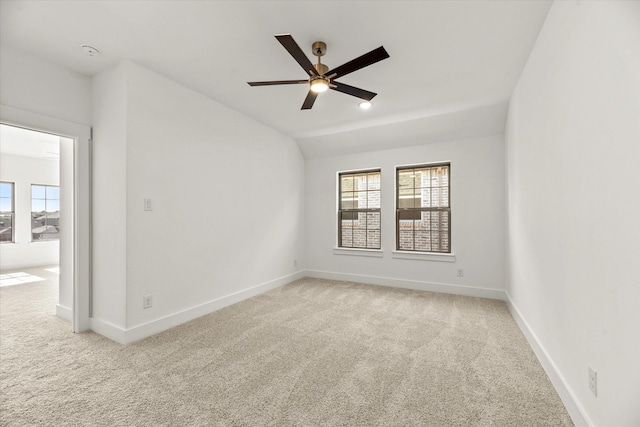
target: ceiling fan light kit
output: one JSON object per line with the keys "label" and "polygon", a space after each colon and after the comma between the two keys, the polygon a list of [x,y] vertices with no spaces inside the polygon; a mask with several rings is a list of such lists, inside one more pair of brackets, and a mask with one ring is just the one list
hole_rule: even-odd
{"label": "ceiling fan light kit", "polygon": [[292,80],[248,82],[249,86],[263,86],[293,84],[309,84],[309,91],[301,109],[304,110],[311,109],[319,93],[324,92],[330,89],[363,99],[368,102],[378,94],[335,81],[336,79],[390,57],[383,46],[373,50],[340,66],[330,70],[327,65],[321,63],[321,58],[326,52],[326,43],[319,41],[312,43],[312,52],[317,58],[317,63],[313,65],[290,34],[275,35],[276,38],[305,71],[309,76],[307,80]]}
{"label": "ceiling fan light kit", "polygon": [[328,79],[326,79],[322,77],[315,77],[317,78],[312,78],[310,82],[310,90],[314,92],[319,93],[327,91],[329,88],[329,84]]}

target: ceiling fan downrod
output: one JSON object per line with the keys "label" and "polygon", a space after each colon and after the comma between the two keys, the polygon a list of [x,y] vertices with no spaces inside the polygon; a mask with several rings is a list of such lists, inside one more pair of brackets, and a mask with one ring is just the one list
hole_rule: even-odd
{"label": "ceiling fan downrod", "polygon": [[314,66],[316,70],[320,75],[324,75],[328,71],[328,67],[324,64],[321,63],[321,57],[326,54],[326,43],[321,41],[317,41],[312,44],[312,53],[318,58],[317,62]]}

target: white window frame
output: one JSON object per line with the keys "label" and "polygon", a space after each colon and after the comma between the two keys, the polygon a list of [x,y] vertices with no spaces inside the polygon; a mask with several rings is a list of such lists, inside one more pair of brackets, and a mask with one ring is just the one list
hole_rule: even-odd
{"label": "white window frame", "polygon": [[15,186],[15,182],[7,181],[0,181],[0,183],[5,184],[10,184],[12,189],[11,192],[11,210],[7,212],[1,212],[4,214],[9,213],[11,217],[11,239],[8,241],[4,241],[0,242],[0,244],[10,244],[15,243]]}
{"label": "white window frame", "polygon": [[[352,254],[356,252],[361,252],[367,256],[366,254],[373,256],[381,251],[382,245],[382,168],[368,168],[355,170],[341,171],[337,172],[337,176],[336,195],[337,193],[336,204],[337,209],[336,216],[336,228],[337,234],[336,247],[333,254],[345,255],[343,254]],[[374,248],[346,246],[342,246],[341,235],[342,230],[341,217],[341,213],[346,211],[341,208],[341,177],[344,175],[351,175],[368,174],[371,173],[378,173],[380,176],[380,189],[378,191],[380,195],[380,207],[371,209],[367,208],[365,209],[345,210],[351,212],[378,212],[380,216],[380,226],[379,230],[380,234],[379,247]]]}
{"label": "white window frame", "polygon": [[[392,254],[394,258],[415,259],[426,259],[438,261],[450,261],[454,260],[452,246],[452,230],[451,185],[451,161],[441,161],[437,162],[425,163],[395,166],[395,177],[394,181],[395,195],[394,201],[395,205],[395,250]],[[399,177],[400,171],[410,169],[424,169],[440,167],[447,166],[448,170],[448,206],[445,208],[402,208],[399,206],[400,194]],[[448,251],[434,251],[416,250],[414,244],[414,249],[406,249],[400,247],[400,212],[412,212],[426,211],[446,211],[448,214]]]}

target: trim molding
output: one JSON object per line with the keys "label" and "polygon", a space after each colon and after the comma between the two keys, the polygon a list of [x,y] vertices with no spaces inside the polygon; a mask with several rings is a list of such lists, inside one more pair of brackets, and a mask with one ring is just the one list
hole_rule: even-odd
{"label": "trim molding", "polygon": [[426,261],[451,262],[455,262],[456,260],[455,254],[451,253],[418,252],[416,251],[403,251],[395,250],[391,252],[392,258],[397,259],[404,259]]}
{"label": "trim molding", "polygon": [[96,332],[121,344],[129,344],[156,334],[239,302],[305,277],[305,272],[301,270],[257,285],[210,301],[157,319],[150,322],[124,329],[96,318],[91,318],[91,329]]}
{"label": "trim molding", "polygon": [[56,307],[56,316],[70,322],[72,321],[72,311],[70,308],[57,304]]}
{"label": "trim molding", "polygon": [[449,284],[400,279],[384,277],[353,274],[314,270],[307,270],[305,274],[309,277],[333,280],[348,281],[375,285],[395,287],[417,290],[451,294],[484,298],[502,300],[506,300],[506,294],[504,290],[498,289],[481,288]]}
{"label": "trim molding", "polygon": [[540,362],[561,399],[574,423],[578,427],[595,427],[595,425],[588,416],[585,410],[557,366],[553,361],[546,350],[520,312],[507,292],[505,292],[507,305],[512,316],[515,320],[534,352]]}
{"label": "trim molding", "polygon": [[333,254],[336,255],[361,256],[382,258],[384,255],[383,251],[379,249],[374,249],[352,248],[333,248]]}
{"label": "trim molding", "polygon": [[97,318],[90,318],[90,327],[92,331],[108,338],[118,343],[123,344],[127,344],[126,339],[126,330],[101,319]]}

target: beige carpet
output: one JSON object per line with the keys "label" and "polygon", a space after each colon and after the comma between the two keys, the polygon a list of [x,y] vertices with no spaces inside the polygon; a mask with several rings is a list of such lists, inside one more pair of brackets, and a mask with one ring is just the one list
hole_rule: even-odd
{"label": "beige carpet", "polygon": [[48,281],[0,288],[1,335],[0,350],[0,425],[7,426],[211,426],[567,426],[573,423],[503,302],[315,279],[304,279],[125,347],[93,333],[71,334],[67,323],[54,316],[55,293]]}

